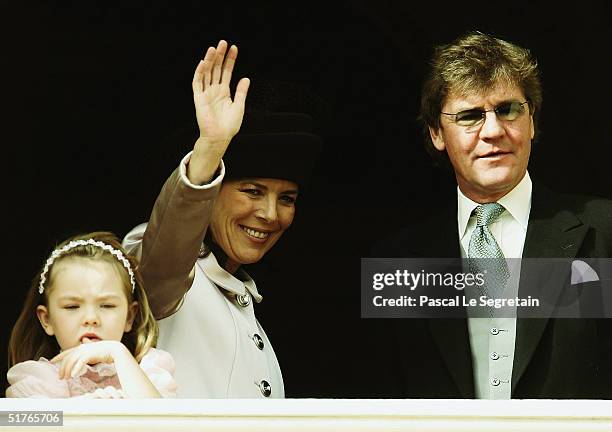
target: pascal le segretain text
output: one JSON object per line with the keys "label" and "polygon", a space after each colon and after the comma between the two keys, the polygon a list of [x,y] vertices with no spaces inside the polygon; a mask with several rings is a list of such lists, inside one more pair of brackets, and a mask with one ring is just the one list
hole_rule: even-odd
{"label": "pascal le segretain text", "polygon": [[507,307],[540,307],[540,300],[529,296],[526,298],[513,297],[515,298],[490,298],[486,296],[481,296],[477,299],[473,298],[468,298],[458,295],[451,298],[432,298],[422,295],[417,298],[404,295],[394,298],[384,298],[380,296],[373,297],[373,304],[377,307],[484,307],[495,308],[497,309]]}

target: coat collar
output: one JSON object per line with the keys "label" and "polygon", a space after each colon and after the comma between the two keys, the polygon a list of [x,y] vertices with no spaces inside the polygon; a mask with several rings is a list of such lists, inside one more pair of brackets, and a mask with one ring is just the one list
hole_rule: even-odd
{"label": "coat collar", "polygon": [[239,279],[221,267],[218,263],[216,258],[213,253],[209,253],[206,257],[200,259],[196,262],[209,279],[218,287],[236,295],[243,295],[248,291],[253,298],[257,303],[261,302],[263,298],[258,292],[256,285],[252,278],[242,269],[238,270],[237,274],[242,280]]}

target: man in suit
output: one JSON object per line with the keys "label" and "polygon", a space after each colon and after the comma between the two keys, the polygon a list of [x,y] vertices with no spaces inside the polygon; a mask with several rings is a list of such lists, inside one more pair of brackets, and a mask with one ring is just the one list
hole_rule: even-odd
{"label": "man in suit", "polygon": [[[421,119],[425,127],[427,144],[432,155],[452,167],[457,183],[457,201],[434,208],[434,214],[423,218],[423,223],[405,229],[376,252],[381,257],[545,258],[610,257],[612,253],[612,201],[594,198],[556,195],[532,181],[527,170],[532,141],[536,134],[542,94],[537,66],[529,51],[505,41],[475,31],[436,49],[422,92]],[[612,319],[518,318],[406,319],[377,323],[391,339],[384,339],[393,376],[386,393],[381,389],[381,396],[440,398],[474,398],[497,399],[524,398],[612,398]]]}

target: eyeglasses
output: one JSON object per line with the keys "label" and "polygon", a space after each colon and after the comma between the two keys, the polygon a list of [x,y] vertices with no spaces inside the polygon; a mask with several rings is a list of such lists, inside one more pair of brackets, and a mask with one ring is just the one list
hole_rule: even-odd
{"label": "eyeglasses", "polygon": [[475,126],[483,123],[487,112],[495,112],[498,119],[505,121],[512,121],[516,119],[525,112],[524,104],[528,104],[528,100],[524,102],[512,101],[503,103],[490,110],[485,110],[477,108],[462,111],[455,113],[449,113],[441,112],[442,115],[455,116],[453,120],[457,125],[466,127]]}

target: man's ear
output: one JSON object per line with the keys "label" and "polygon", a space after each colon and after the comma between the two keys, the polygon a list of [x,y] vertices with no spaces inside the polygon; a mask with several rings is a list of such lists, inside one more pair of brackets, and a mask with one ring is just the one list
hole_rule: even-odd
{"label": "man's ear", "polygon": [[139,307],[138,302],[134,301],[128,307],[128,312],[125,325],[124,332],[128,332],[131,331],[136,315],[139,309]]}
{"label": "man's ear", "polygon": [[435,148],[439,151],[444,151],[445,149],[445,145],[442,133],[441,128],[434,128],[431,126],[428,127],[429,131],[432,142]]}
{"label": "man's ear", "polygon": [[40,323],[47,335],[52,336],[54,335],[54,330],[49,320],[49,316],[47,307],[43,305],[38,305],[36,309],[36,313]]}
{"label": "man's ear", "polygon": [[531,139],[533,139],[535,135],[535,130],[533,118],[533,115],[530,115],[530,131]]}

